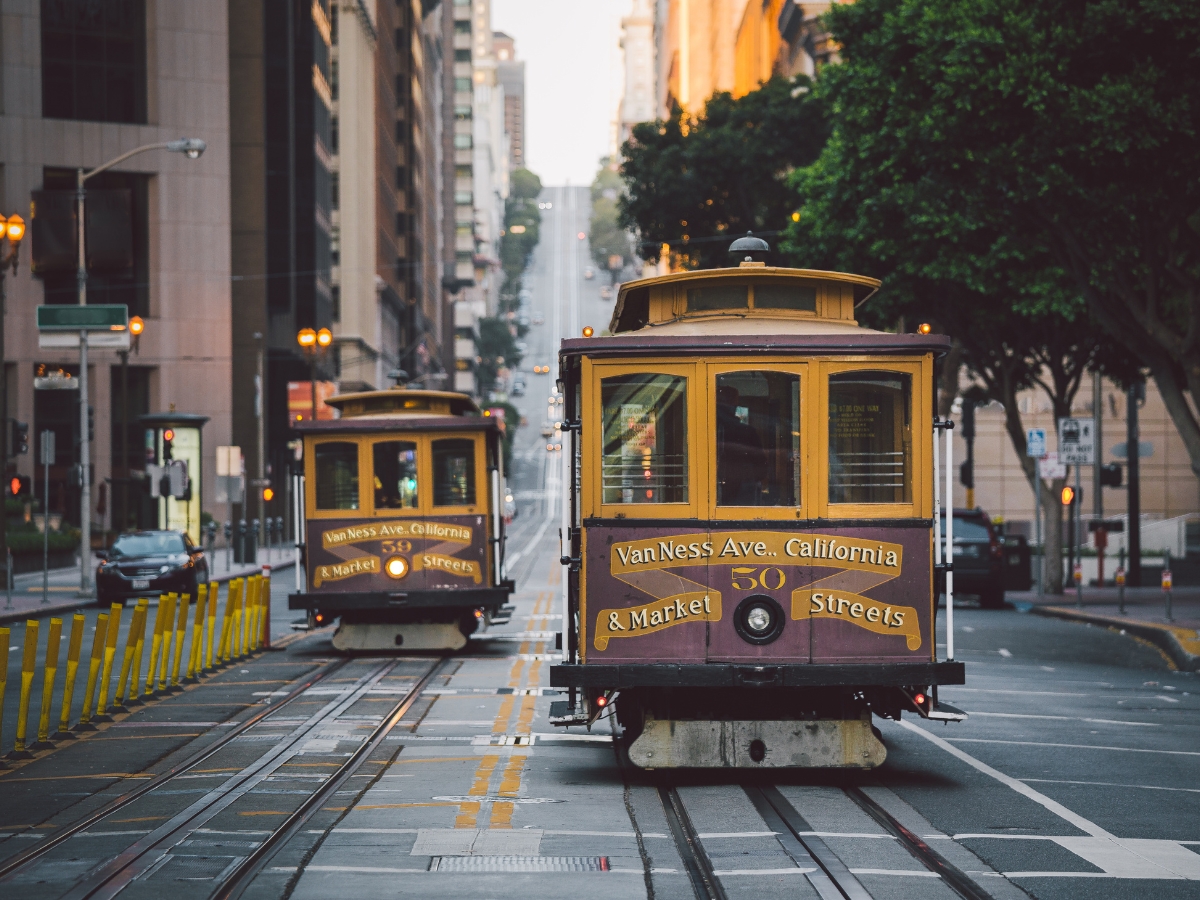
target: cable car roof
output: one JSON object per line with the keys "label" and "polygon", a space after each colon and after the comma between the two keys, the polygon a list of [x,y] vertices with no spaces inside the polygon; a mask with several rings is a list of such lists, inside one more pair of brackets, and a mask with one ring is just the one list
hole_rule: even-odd
{"label": "cable car roof", "polygon": [[453,416],[472,417],[480,415],[480,408],[472,398],[464,393],[394,387],[389,389],[340,394],[326,399],[325,403],[339,410],[343,419],[373,416]]}

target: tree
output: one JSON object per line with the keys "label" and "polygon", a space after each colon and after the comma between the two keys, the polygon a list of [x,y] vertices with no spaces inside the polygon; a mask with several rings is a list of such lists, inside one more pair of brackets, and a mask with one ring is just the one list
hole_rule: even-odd
{"label": "tree", "polygon": [[[898,226],[940,232],[950,258],[960,241],[988,243],[983,268],[1047,254],[1070,281],[1097,324],[1150,371],[1188,451],[1194,472],[1200,474],[1200,235],[1200,129],[1200,6],[1168,0],[863,0],[833,7],[827,21],[840,45],[843,63],[823,70],[822,89],[838,120],[834,151],[873,179],[882,212],[896,216]],[[954,214],[924,218],[940,206]],[[958,274],[973,275],[969,260]]]}
{"label": "tree", "polygon": [[508,312],[516,308],[523,274],[540,237],[540,213],[536,201],[542,190],[540,178],[528,169],[521,168],[513,171],[509,177],[509,196],[506,201],[504,229],[499,246],[499,255],[505,278],[500,291],[502,310]]}
{"label": "tree", "polygon": [[775,233],[784,228],[794,207],[792,195],[784,188],[784,180],[793,168],[811,163],[820,152],[827,133],[823,104],[812,96],[808,79],[799,75],[795,79],[773,78],[755,91],[735,100],[729,93],[715,93],[695,120],[677,109],[669,119],[636,125],[622,149],[625,192],[618,201],[621,225],[639,235],[638,254],[647,261],[658,259],[662,243],[669,243],[677,264],[690,268],[727,265],[727,247],[733,238],[748,231]]}
{"label": "tree", "polygon": [[476,366],[479,396],[486,397],[492,390],[501,369],[519,366],[522,357],[516,346],[515,338],[508,322],[498,316],[478,319],[479,335],[477,346],[479,356]]}
{"label": "tree", "polygon": [[[589,244],[592,258],[598,267],[616,272],[633,262],[634,256],[630,236],[620,222],[618,201],[623,185],[615,163],[608,157],[604,157],[591,186],[591,213],[589,223]],[[619,264],[612,266],[612,257],[619,257]]]}

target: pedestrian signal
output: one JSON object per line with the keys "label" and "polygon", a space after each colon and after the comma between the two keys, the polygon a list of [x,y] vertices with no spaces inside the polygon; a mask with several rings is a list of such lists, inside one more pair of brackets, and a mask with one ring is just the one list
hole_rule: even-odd
{"label": "pedestrian signal", "polygon": [[1069,506],[1074,502],[1075,496],[1075,489],[1069,486],[1065,486],[1062,490],[1061,496],[1062,506]]}
{"label": "pedestrian signal", "polygon": [[262,499],[267,502],[269,502],[273,499],[274,495],[274,490],[268,486],[263,488],[262,495]]}
{"label": "pedestrian signal", "polygon": [[7,485],[9,496],[15,497],[26,496],[32,494],[31,479],[27,476],[18,476],[11,477]]}

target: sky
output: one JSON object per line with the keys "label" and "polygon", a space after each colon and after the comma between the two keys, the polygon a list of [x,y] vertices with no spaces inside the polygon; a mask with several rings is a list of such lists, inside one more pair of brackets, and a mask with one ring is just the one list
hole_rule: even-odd
{"label": "sky", "polygon": [[629,11],[631,0],[492,0],[493,29],[507,33],[516,40],[516,57],[525,61],[526,166],[539,175],[544,185],[590,184],[598,167],[598,160],[610,151],[612,127],[621,93],[620,19]]}

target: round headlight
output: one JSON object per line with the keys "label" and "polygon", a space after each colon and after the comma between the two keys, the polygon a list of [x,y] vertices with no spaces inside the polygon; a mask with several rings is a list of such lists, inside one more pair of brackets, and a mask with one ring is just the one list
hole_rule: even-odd
{"label": "round headlight", "polygon": [[404,577],[408,574],[410,566],[407,560],[400,556],[393,556],[386,561],[384,567],[386,574],[395,579],[400,579]]}
{"label": "round headlight", "polygon": [[772,617],[769,610],[761,606],[755,606],[749,610],[746,616],[746,624],[749,629],[756,633],[762,633],[767,631],[772,625]]}

